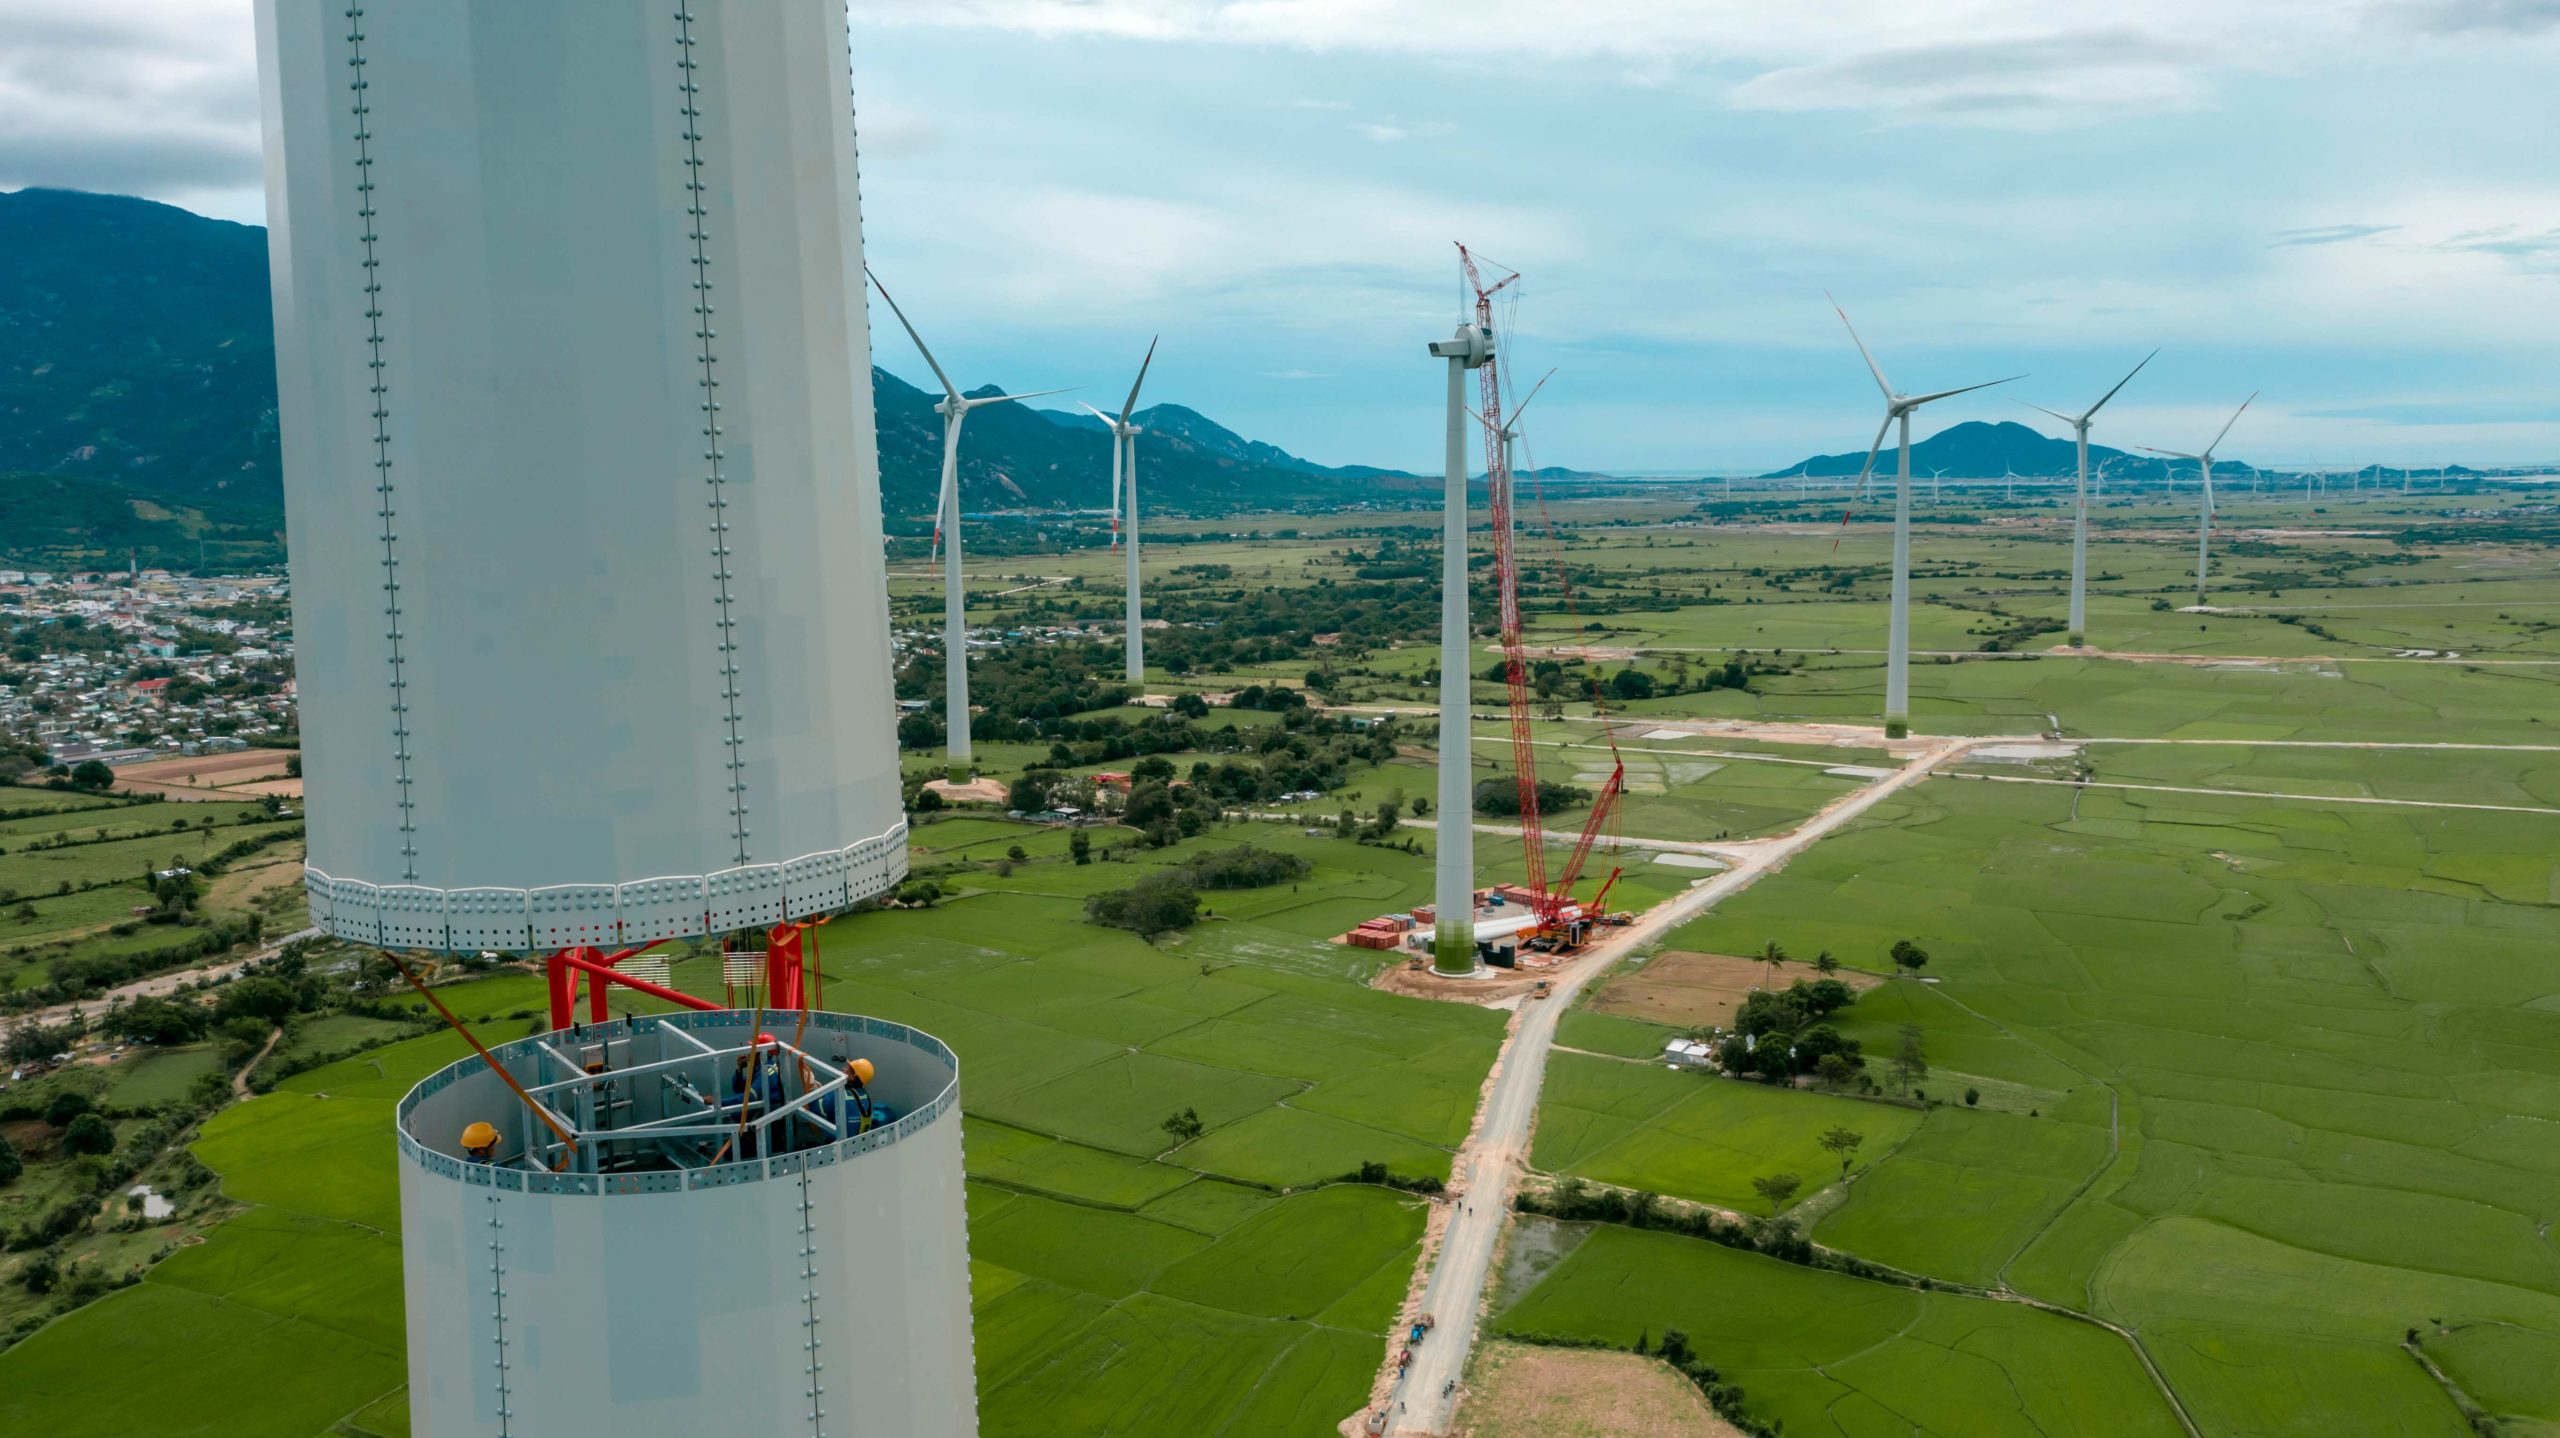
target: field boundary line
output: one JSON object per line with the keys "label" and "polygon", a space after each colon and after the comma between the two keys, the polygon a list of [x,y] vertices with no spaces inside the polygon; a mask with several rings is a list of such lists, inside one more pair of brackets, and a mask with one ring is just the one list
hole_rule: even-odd
{"label": "field boundary line", "polygon": [[[2479,1429],[2485,1423],[2494,1424],[2494,1416],[2427,1356],[2417,1343],[2405,1339],[2399,1346],[2440,1388],[2467,1424]],[[2504,1425],[2496,1425],[2480,1431],[2500,1431]]]}
{"label": "field boundary line", "polygon": [[[1797,1263],[1752,1249],[1740,1249],[1778,1262],[1855,1281],[1901,1288],[1924,1295],[1936,1292],[2032,1308],[2100,1328],[2122,1339],[2134,1352],[2189,1438],[2204,1438],[2180,1399],[2132,1331],[2104,1318],[2003,1287],[1995,1288],[1915,1273],[1815,1242],[1808,1235],[1803,1242],[1816,1252],[1854,1261],[1891,1278],[1879,1278],[1840,1268]],[[1655,1193],[1585,1178],[1577,1180],[1587,1189],[1625,1194],[1646,1193],[1661,1210],[1702,1212],[1740,1223],[1755,1222],[1759,1216],[1711,1203]],[[1687,1238],[1676,1230],[1647,1228],[1613,1219],[1573,1220]],[[1551,1183],[1558,1181],[1551,1175],[1541,1175]],[[1710,1239],[1692,1238],[1697,1242],[1714,1242]]]}
{"label": "field boundary line", "polygon": [[2098,789],[2236,797],[2319,804],[2336,803],[2449,810],[2521,813],[2560,817],[2560,808],[2403,799],[2373,796],[2311,795],[2252,790],[2200,787],[1950,771],[1945,778],[2000,783],[2071,786],[2077,789]]}
{"label": "field boundary line", "polygon": [[2075,744],[2176,745],[2383,750],[2515,752],[2560,752],[2560,744],[2505,744],[2465,741],[2422,742],[2414,741],[2269,739],[2193,737],[2082,737],[2067,741]]}

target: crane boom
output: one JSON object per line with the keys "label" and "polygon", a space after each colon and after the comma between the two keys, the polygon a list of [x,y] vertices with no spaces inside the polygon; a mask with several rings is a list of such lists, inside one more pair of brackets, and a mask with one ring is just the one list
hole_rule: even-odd
{"label": "crane boom", "polygon": [[[1520,830],[1527,887],[1543,896],[1546,892],[1546,859],[1528,701],[1528,673],[1522,648],[1512,480],[1505,431],[1498,353],[1479,370],[1479,420],[1484,429],[1490,524],[1493,532],[1498,601],[1498,631],[1502,654]],[[1475,255],[1462,244],[1458,246],[1466,285],[1473,298],[1478,327],[1493,336],[1493,298],[1520,278],[1515,272],[1488,286],[1484,281]]]}
{"label": "crane boom", "polygon": [[1621,762],[1616,764],[1593,804],[1591,814],[1557,882],[1549,905],[1554,912],[1541,915],[1551,921],[1570,901],[1571,892],[1579,878],[1607,817],[1615,806],[1623,790],[1624,766]]}

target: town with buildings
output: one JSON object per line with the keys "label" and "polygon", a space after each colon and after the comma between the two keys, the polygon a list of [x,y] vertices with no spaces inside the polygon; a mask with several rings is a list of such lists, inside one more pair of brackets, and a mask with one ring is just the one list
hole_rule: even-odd
{"label": "town with buildings", "polygon": [[295,732],[291,631],[286,581],[275,575],[197,577],[150,569],[132,569],[120,574],[0,570],[0,626],[6,630],[5,662],[0,662],[0,724],[20,775],[37,766],[68,770],[91,760],[116,768],[159,758],[219,753],[286,738]]}

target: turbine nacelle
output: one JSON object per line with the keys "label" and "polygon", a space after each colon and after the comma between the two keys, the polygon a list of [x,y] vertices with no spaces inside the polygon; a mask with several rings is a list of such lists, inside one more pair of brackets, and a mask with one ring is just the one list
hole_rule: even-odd
{"label": "turbine nacelle", "polygon": [[1464,369],[1478,369],[1493,359],[1496,354],[1491,334],[1470,322],[1459,324],[1451,340],[1432,342],[1429,346],[1429,353],[1436,358],[1461,360]]}

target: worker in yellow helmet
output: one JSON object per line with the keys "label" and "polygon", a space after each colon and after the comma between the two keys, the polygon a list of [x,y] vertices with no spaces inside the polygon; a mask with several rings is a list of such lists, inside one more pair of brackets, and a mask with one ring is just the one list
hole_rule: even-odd
{"label": "worker in yellow helmet", "polygon": [[460,1139],[468,1162],[476,1164],[488,1164],[493,1162],[494,1151],[500,1140],[500,1135],[496,1127],[485,1121],[475,1121],[466,1127]]}
{"label": "worker in yellow helmet", "polygon": [[845,1085],[841,1092],[822,1095],[812,1106],[830,1122],[836,1124],[839,1138],[867,1132],[881,1121],[879,1112],[866,1089],[875,1072],[873,1062],[865,1058],[849,1057],[844,1060]]}
{"label": "worker in yellow helmet", "polygon": [[876,1103],[867,1087],[875,1075],[874,1063],[867,1058],[851,1057],[846,1066],[847,1075],[848,1117],[852,1119],[851,1131],[855,1133],[869,1132],[892,1116]]}

